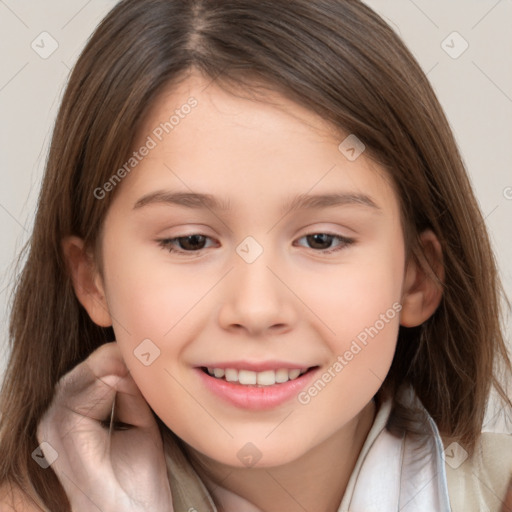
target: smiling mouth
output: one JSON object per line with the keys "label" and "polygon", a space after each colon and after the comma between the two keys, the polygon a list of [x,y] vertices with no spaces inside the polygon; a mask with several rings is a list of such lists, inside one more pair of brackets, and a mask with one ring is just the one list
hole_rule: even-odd
{"label": "smiling mouth", "polygon": [[246,386],[263,387],[272,386],[276,384],[282,384],[294,380],[319,367],[315,366],[313,367],[298,369],[291,369],[283,368],[275,370],[267,370],[259,372],[247,370],[239,370],[231,368],[215,368],[201,367],[202,371],[211,377],[229,382]]}

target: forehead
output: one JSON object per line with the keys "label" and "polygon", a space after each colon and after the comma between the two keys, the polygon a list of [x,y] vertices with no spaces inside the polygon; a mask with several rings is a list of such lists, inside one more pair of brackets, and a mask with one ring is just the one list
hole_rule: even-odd
{"label": "forehead", "polygon": [[[212,135],[211,122],[221,123],[217,130],[231,128],[230,135],[234,136],[233,129],[238,130],[241,137],[249,135],[253,137],[263,130],[268,134],[279,134],[278,144],[293,143],[294,138],[306,136],[323,142],[327,139],[335,142],[347,134],[310,110],[289,99],[266,84],[256,83],[249,89],[242,86],[230,86],[229,90],[216,82],[204,77],[198,71],[191,71],[189,75],[178,83],[169,85],[153,102],[139,130],[136,144],[143,143],[146,136],[159,128],[163,128],[165,140],[170,139],[167,135],[172,135],[175,141],[181,132],[188,132],[187,127],[198,135]],[[167,132],[164,125],[170,121],[173,126],[170,130],[167,124]],[[188,105],[193,101],[197,105],[190,109]]]}
{"label": "forehead", "polygon": [[234,209],[249,205],[247,197],[256,197],[261,205],[282,202],[284,196],[324,192],[344,189],[348,192],[379,196],[377,201],[397,210],[397,203],[387,172],[363,153],[355,160],[351,161],[339,146],[349,135],[310,110],[274,91],[266,90],[256,98],[246,91],[229,91],[193,72],[189,77],[164,91],[154,102],[138,132],[134,149],[152,146],[121,184],[133,201],[148,193],[166,188],[188,192],[211,193]]}

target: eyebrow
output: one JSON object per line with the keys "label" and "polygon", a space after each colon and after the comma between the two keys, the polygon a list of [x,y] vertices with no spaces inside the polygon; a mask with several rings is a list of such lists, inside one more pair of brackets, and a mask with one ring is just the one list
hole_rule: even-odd
{"label": "eyebrow", "polygon": [[[231,212],[231,204],[229,200],[221,200],[210,194],[187,192],[178,192],[159,190],[145,195],[136,202],[133,209],[138,209],[151,204],[164,204],[175,205],[195,209],[207,209],[222,212]],[[299,194],[281,207],[281,214],[298,211],[304,209],[317,209],[337,206],[356,205],[367,207],[381,212],[381,209],[369,195],[358,193],[337,192],[339,193],[319,194]]]}

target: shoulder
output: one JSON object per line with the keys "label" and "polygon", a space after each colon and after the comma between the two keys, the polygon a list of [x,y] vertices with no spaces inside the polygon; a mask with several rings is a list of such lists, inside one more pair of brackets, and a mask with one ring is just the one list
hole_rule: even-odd
{"label": "shoulder", "polygon": [[512,478],[512,434],[483,432],[475,448],[474,453],[471,458],[460,444],[454,443],[449,443],[445,450],[445,466],[449,492],[453,512],[463,511],[468,512],[484,510],[501,511],[507,494],[507,490]]}
{"label": "shoulder", "polygon": [[40,512],[43,510],[34,503],[22,492],[20,488],[7,482],[5,482],[0,485],[0,510],[3,512]]}

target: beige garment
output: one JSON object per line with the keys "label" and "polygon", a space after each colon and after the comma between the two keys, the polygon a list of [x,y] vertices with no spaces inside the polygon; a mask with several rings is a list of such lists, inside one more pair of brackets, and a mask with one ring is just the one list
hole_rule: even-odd
{"label": "beige garment", "polygon": [[[450,466],[451,458],[445,455],[446,465],[446,472],[449,489],[452,512],[501,512],[508,485],[512,478],[512,434],[504,434],[485,432],[483,434],[472,458],[468,458],[458,467],[458,461]],[[453,454],[448,446],[445,454]]]}
{"label": "beige garment", "polygon": [[[460,465],[464,452],[453,452],[457,447],[446,446],[445,465],[452,512],[502,512],[502,505],[510,478],[512,478],[512,435],[487,432],[483,433],[472,458],[468,458]],[[210,494],[185,456],[174,436],[170,434],[165,436],[166,457],[173,498],[174,512],[218,512]],[[383,402],[377,412],[374,422],[361,451],[341,504],[339,509],[343,511],[343,505],[350,502],[357,480],[357,475],[374,441],[387,422],[391,409],[391,402]]]}
{"label": "beige garment", "polygon": [[167,431],[164,436],[164,443],[167,465],[167,469],[173,500],[174,512],[217,512],[217,509],[208,491],[199,477],[187,459],[179,444],[175,435]]}

